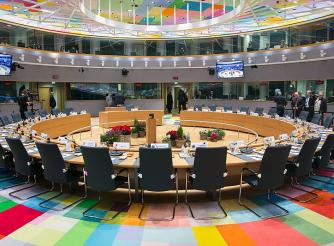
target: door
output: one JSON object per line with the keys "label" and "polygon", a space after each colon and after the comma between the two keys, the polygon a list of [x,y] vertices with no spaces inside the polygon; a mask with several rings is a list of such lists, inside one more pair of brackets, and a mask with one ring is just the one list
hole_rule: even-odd
{"label": "door", "polygon": [[49,104],[50,94],[51,88],[47,87],[41,87],[38,89],[39,95],[39,99],[42,104],[42,109],[47,110],[45,111],[50,112],[50,108]]}

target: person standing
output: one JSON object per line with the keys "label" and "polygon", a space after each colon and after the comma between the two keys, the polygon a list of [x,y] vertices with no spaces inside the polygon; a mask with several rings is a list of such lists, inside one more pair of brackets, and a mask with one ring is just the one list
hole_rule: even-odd
{"label": "person standing", "polygon": [[303,99],[300,94],[299,92],[295,92],[292,97],[291,105],[293,112],[293,118],[295,118],[299,117],[300,113],[301,112],[304,105],[304,103]]}
{"label": "person standing", "polygon": [[49,101],[49,105],[51,109],[51,113],[52,111],[52,110],[56,108],[56,101],[54,97],[53,93],[52,91],[50,97]]}
{"label": "person standing", "polygon": [[26,119],[26,117],[24,113],[24,112],[28,110],[28,105],[30,105],[26,90],[24,90],[26,89],[22,90],[20,96],[18,98],[19,112],[20,110],[21,119],[24,120]]}
{"label": "person standing", "polygon": [[182,89],[180,89],[178,95],[178,103],[179,115],[183,107],[185,99],[184,97],[184,93]]}
{"label": "person standing", "polygon": [[315,112],[319,112],[320,115],[321,113],[321,122],[323,121],[323,117],[326,112],[327,114],[327,101],[324,97],[324,95],[323,91],[320,91],[318,97],[315,102],[314,109]]}
{"label": "person standing", "polygon": [[282,95],[281,91],[277,91],[277,95],[275,99],[276,107],[276,111],[277,109],[276,113],[281,117],[285,116],[284,115],[284,110],[287,103],[286,98],[283,96]]}
{"label": "person standing", "polygon": [[113,105],[113,101],[112,94],[110,93],[108,93],[106,97],[106,103],[108,107],[112,107]]}
{"label": "person standing", "polygon": [[309,91],[308,89],[307,94],[305,99],[304,110],[309,112],[307,118],[306,122],[311,122],[312,119],[314,114],[314,109],[315,101],[313,92],[310,89]]}
{"label": "person standing", "polygon": [[167,105],[166,103],[167,112],[170,114],[172,110],[173,106],[173,97],[171,91],[169,91],[167,95]]}

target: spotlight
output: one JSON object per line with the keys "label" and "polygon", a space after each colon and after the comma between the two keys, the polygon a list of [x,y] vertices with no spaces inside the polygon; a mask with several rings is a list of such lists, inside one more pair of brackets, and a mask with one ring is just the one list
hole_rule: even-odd
{"label": "spotlight", "polygon": [[215,75],[215,69],[211,67],[208,67],[208,71],[209,75]]}
{"label": "spotlight", "polygon": [[124,67],[121,71],[121,73],[123,76],[127,76],[129,72],[130,71],[125,68]]}

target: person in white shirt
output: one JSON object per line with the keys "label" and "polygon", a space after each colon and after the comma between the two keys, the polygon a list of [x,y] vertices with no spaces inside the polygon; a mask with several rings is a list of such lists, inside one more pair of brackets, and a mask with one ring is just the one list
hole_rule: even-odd
{"label": "person in white shirt", "polygon": [[108,93],[106,97],[106,102],[108,107],[109,107],[113,106],[113,102],[112,95],[111,93]]}

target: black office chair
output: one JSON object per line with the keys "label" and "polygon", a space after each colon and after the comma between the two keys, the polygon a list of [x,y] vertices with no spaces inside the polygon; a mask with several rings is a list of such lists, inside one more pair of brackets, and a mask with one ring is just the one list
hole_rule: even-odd
{"label": "black office chair", "polygon": [[12,167],[14,166],[12,154],[4,149],[0,143],[0,182],[11,180],[16,178],[17,177],[13,176]]}
{"label": "black office chair", "polygon": [[[178,203],[178,181],[177,172],[173,170],[172,157],[172,153],[170,148],[162,148],[158,149],[152,148],[140,148],[139,151],[140,169],[138,174],[140,187],[141,187],[141,200],[142,206],[138,218],[142,220],[149,221],[170,221],[174,219],[175,214],[175,210]],[[176,192],[176,200],[173,209],[173,213],[171,217],[165,218],[152,218],[142,217],[142,213],[145,205],[144,200],[144,190],[156,192],[166,191],[170,190],[175,188]]]}
{"label": "black office chair", "polygon": [[51,112],[51,114],[57,116],[59,113],[60,115],[60,110],[55,108],[56,109],[52,109]]}
{"label": "black office chair", "polygon": [[318,145],[320,141],[320,138],[315,138],[311,139],[306,139],[301,149],[299,154],[296,159],[292,161],[286,166],[288,170],[287,175],[291,177],[291,188],[293,189],[302,191],[311,195],[309,199],[303,200],[298,199],[285,194],[281,192],[276,192],[279,194],[302,203],[308,202],[317,198],[318,196],[317,194],[306,190],[299,187],[295,186],[295,184],[300,185],[298,178],[308,178],[312,172],[312,168],[313,158]]}
{"label": "black office chair", "polygon": [[[224,179],[227,175],[226,165],[227,147],[216,147],[212,148],[198,147],[196,149],[193,170],[189,177],[188,171],[186,176],[186,180],[185,201],[189,208],[192,217],[196,220],[202,220],[221,219],[225,218],[227,214],[221,204],[221,190],[224,186]],[[213,216],[209,217],[196,218],[193,213],[190,203],[188,203],[188,178],[190,179],[190,183],[193,189],[200,190],[209,191],[218,190],[218,205],[225,215],[222,217]]]}
{"label": "black office chair", "polygon": [[[105,218],[91,215],[87,214],[102,201],[101,196],[101,192],[106,191],[110,191],[115,190],[127,182],[128,186],[129,204],[128,202],[127,207],[131,204],[131,197],[130,178],[127,169],[123,169],[118,172],[114,170],[112,161],[109,152],[109,148],[97,147],[89,147],[81,146],[81,150],[83,157],[85,166],[84,167],[85,191],[85,198],[87,198],[87,187],[98,191],[98,202],[87,209],[83,212],[83,216],[102,220],[111,220],[115,218],[123,209],[118,212],[109,218]],[[126,172],[127,177],[120,176],[118,175],[123,172]]]}
{"label": "black office chair", "polygon": [[233,110],[232,106],[230,106],[226,105],[228,106],[223,106],[224,112],[230,111],[234,111]]}
{"label": "black office chair", "polygon": [[74,182],[78,181],[82,175],[82,173],[75,170],[70,169],[66,168],[65,162],[59,149],[57,144],[52,143],[36,142],[36,145],[40,155],[42,162],[44,171],[44,175],[45,179],[52,183],[52,187],[48,192],[54,191],[55,184],[60,184],[60,192],[54,196],[47,199],[40,203],[39,202],[39,206],[45,208],[57,211],[61,211],[79,202],[85,198],[82,197],[69,204],[64,207],[58,208],[53,207],[49,207],[44,204],[62,195],[63,193],[63,184],[67,184],[70,185]]}
{"label": "black office chair", "polygon": [[330,128],[332,125],[334,117],[332,114],[326,114],[323,121],[323,126],[326,128]]}
{"label": "black office chair", "polygon": [[[329,134],[326,139],[319,152],[317,153],[316,153],[313,165],[313,170],[316,171],[327,170],[334,171],[333,167],[329,167],[331,152],[334,147],[334,134]],[[332,182],[328,182],[317,178],[312,176],[309,178],[323,183],[333,184]],[[317,174],[317,176],[325,177],[330,179],[334,179],[331,177],[329,177]]]}
{"label": "black office chair", "polygon": [[276,108],[272,107],[271,107],[267,113],[269,115],[273,117],[274,115],[275,117],[276,112]]}
{"label": "black office chair", "polygon": [[[239,204],[246,208],[257,216],[261,218],[272,218],[287,215],[289,211],[280,206],[276,203],[270,199],[270,195],[275,189],[280,187],[284,185],[284,177],[287,170],[285,168],[287,162],[291,147],[290,145],[283,145],[279,146],[271,146],[266,148],[263,158],[260,165],[259,171],[255,171],[249,168],[243,168],[241,174],[240,180],[239,197]],[[241,202],[242,190],[242,186],[244,182],[245,182],[252,186],[263,190],[267,190],[267,201],[277,207],[284,212],[279,214],[266,217],[262,216],[254,210],[249,207]],[[250,174],[244,177],[245,172]]]}
{"label": "black office chair", "polygon": [[10,124],[13,122],[5,115],[4,115],[0,117],[0,119],[2,122],[3,126],[5,126]]}
{"label": "black office chair", "polygon": [[32,185],[19,189],[9,193],[9,195],[18,199],[22,200],[26,200],[37,196],[45,193],[45,191],[32,195],[28,197],[21,197],[15,194],[21,191],[29,189],[37,185],[37,175],[42,175],[43,171],[40,165],[36,162],[35,162],[33,158],[29,156],[27,151],[24,146],[21,140],[17,138],[6,138],[7,143],[12,153],[14,160],[15,172],[17,175],[17,179],[19,179],[19,175],[23,176],[28,177],[27,181],[8,186],[5,189],[14,187],[30,183],[30,178],[33,177],[33,181]]}
{"label": "black office chair", "polygon": [[263,115],[264,108],[260,107],[256,107],[254,113],[256,113],[261,116]]}
{"label": "black office chair", "polygon": [[309,113],[308,111],[301,111],[301,112],[298,118],[303,121],[306,121]]}
{"label": "black office chair", "polygon": [[27,119],[33,119],[34,117],[34,116],[33,112],[29,111],[25,111],[24,114]]}
{"label": "black office chair", "polygon": [[215,112],[217,109],[217,105],[209,105],[208,107],[210,111]]}
{"label": "black office chair", "polygon": [[294,111],[285,109],[284,112],[284,116],[287,117],[293,118],[293,112]]}
{"label": "black office chair", "polygon": [[64,112],[66,115],[70,115],[70,113],[74,111],[73,108],[66,108],[65,107]]}
{"label": "black office chair", "polygon": [[240,106],[240,112],[246,112],[244,113],[249,114],[249,107],[242,106],[241,108]]}
{"label": "black office chair", "polygon": [[202,106],[200,105],[195,104],[193,108],[194,111],[202,111]]}
{"label": "black office chair", "polygon": [[47,117],[48,113],[44,110],[39,110],[38,112],[39,116],[43,118],[46,117]]}
{"label": "black office chair", "polygon": [[129,104],[125,105],[125,107],[127,111],[131,111],[134,107],[134,105],[132,104]]}
{"label": "black office chair", "polygon": [[22,119],[20,114],[18,113],[15,113],[11,114],[12,119],[14,123],[20,122]]}
{"label": "black office chair", "polygon": [[315,113],[317,114],[314,114],[312,119],[311,122],[311,123],[315,124],[320,125],[321,118],[321,114]]}

